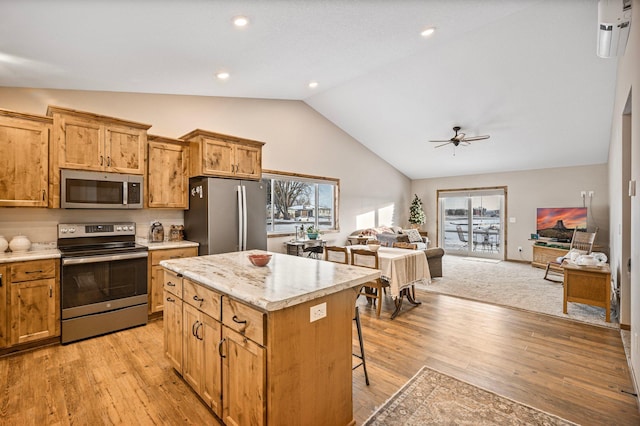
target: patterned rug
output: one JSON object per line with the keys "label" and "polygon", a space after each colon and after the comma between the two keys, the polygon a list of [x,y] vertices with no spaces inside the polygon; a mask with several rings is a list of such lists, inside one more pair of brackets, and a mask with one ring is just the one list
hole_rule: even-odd
{"label": "patterned rug", "polygon": [[576,424],[550,414],[522,404],[440,373],[425,366],[365,422],[365,426],[385,425],[389,426],[434,425],[573,425]]}
{"label": "patterned rug", "polygon": [[532,267],[527,263],[503,261],[496,263],[480,261],[446,254],[443,258],[443,277],[432,279],[430,283],[419,284],[416,287],[424,290],[510,307],[551,315],[611,328],[619,328],[616,312],[616,307],[612,302],[611,322],[605,322],[605,309],[577,303],[568,303],[568,314],[563,314],[563,284],[543,280],[544,270]]}

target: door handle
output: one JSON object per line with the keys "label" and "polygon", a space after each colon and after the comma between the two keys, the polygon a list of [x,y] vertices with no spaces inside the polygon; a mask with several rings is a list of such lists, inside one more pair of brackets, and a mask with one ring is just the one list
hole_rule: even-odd
{"label": "door handle", "polygon": [[227,338],[224,338],[220,340],[218,344],[218,351],[221,358],[226,358],[226,354],[225,356],[222,352],[222,346],[226,339]]}
{"label": "door handle", "polygon": [[247,320],[239,320],[239,319],[235,314],[232,319],[235,323],[240,324],[247,324]]}
{"label": "door handle", "polygon": [[4,275],[0,274],[0,287],[4,286],[3,285],[3,276]]}

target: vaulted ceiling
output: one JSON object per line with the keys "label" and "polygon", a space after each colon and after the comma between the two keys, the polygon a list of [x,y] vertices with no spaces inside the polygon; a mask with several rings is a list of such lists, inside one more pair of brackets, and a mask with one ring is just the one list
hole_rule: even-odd
{"label": "vaulted ceiling", "polygon": [[[4,86],[302,100],[411,179],[603,163],[607,161],[617,60],[596,57],[597,0],[241,0],[129,1],[89,0],[4,0],[0,2],[0,86]],[[455,124],[467,135],[488,134],[492,137],[466,146],[437,148],[428,140],[452,138]],[[241,15],[250,21],[245,28],[233,27],[232,18]],[[437,29],[430,37],[421,37],[421,33],[428,26]],[[214,77],[220,70],[231,74],[225,81]],[[315,89],[308,87],[310,80],[319,83]]]}

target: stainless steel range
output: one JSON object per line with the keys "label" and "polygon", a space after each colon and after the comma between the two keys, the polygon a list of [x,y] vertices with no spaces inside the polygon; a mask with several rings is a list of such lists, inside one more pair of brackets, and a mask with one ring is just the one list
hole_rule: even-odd
{"label": "stainless steel range", "polygon": [[135,326],[146,324],[148,312],[147,303],[147,248],[135,243],[135,223],[121,222],[115,223],[58,224],[58,247],[62,254],[61,283],[62,316],[61,337],[62,344]]}

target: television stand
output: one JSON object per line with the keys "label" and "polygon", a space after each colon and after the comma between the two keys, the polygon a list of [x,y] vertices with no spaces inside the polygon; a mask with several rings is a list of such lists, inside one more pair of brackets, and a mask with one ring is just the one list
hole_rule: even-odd
{"label": "television stand", "polygon": [[[564,248],[544,246],[545,245],[539,245],[533,244],[533,260],[531,264],[534,267],[545,269],[549,261],[555,261],[559,257],[563,257],[568,253],[569,249],[568,245]],[[563,243],[554,243],[554,245],[560,245]]]}

